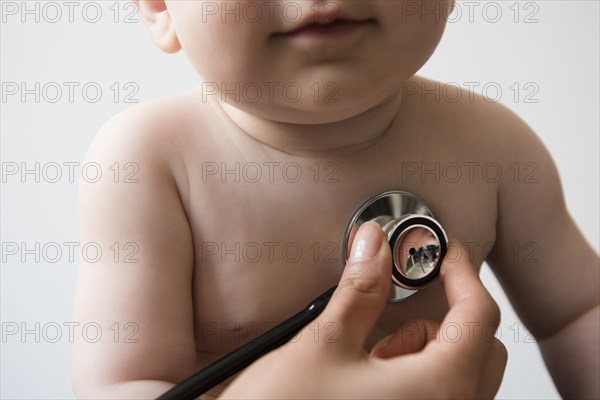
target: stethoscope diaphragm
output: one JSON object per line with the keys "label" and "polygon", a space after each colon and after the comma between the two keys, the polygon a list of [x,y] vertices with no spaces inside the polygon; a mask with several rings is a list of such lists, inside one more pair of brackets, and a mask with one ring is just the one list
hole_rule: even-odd
{"label": "stethoscope diaphragm", "polygon": [[349,254],[349,249],[355,233],[360,225],[368,221],[373,221],[379,224],[386,235],[392,252],[392,285],[388,301],[394,302],[403,300],[413,295],[420,289],[431,283],[438,276],[442,261],[447,249],[448,238],[440,223],[435,219],[433,213],[422,199],[410,193],[401,191],[389,191],[373,197],[360,206],[351,218],[345,231],[343,244],[343,257],[346,262]]}

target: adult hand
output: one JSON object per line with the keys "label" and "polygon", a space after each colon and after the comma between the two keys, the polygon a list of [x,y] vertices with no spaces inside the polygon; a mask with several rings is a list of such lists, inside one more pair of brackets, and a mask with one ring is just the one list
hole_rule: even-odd
{"label": "adult hand", "polygon": [[450,246],[461,251],[458,257],[446,257],[441,268],[440,275],[450,308],[441,326],[431,321],[415,321],[403,324],[399,330],[377,343],[369,355],[364,349],[364,344],[385,306],[390,287],[391,254],[383,233],[376,223],[365,223],[360,228],[353,242],[351,255],[337,289],[323,313],[315,320],[317,329],[321,330],[319,338],[331,337],[332,322],[338,330],[334,340],[315,340],[314,332],[302,332],[297,341],[288,343],[260,359],[245,370],[221,395],[226,398],[362,398],[493,398],[499,387],[507,360],[506,348],[492,336],[499,322],[499,309],[484,287],[460,244],[454,243]]}

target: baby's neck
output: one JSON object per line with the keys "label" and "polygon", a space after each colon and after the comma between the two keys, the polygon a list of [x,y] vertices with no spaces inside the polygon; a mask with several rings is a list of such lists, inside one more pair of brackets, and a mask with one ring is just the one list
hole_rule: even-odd
{"label": "baby's neck", "polygon": [[372,146],[385,136],[387,130],[397,116],[401,101],[401,96],[397,95],[362,113],[338,122],[318,124],[299,124],[276,121],[259,117],[241,110],[226,103],[220,103],[224,112],[243,132],[266,146],[288,154],[303,157],[311,157],[328,154],[349,153]]}

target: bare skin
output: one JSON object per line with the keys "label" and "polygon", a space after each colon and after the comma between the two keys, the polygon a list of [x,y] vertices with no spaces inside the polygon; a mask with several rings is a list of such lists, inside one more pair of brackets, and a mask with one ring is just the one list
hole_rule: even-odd
{"label": "bare skin", "polygon": [[[472,249],[469,255],[477,270],[487,258],[523,321],[536,337],[562,396],[598,397],[598,350],[588,338],[598,337],[598,258],[566,212],[558,174],[549,154],[534,133],[507,109],[476,96],[464,95],[459,102],[422,100],[421,93],[406,96],[406,91],[390,90],[360,112],[338,108],[336,121],[327,121],[315,111],[292,112],[280,123],[223,103],[213,96],[204,101],[198,89],[180,96],[136,107],[110,120],[95,138],[85,162],[97,162],[106,172],[113,163],[137,165],[136,183],[115,183],[111,177],[95,183],[81,182],[79,215],[82,242],[97,242],[106,253],[98,263],[80,262],[74,320],[97,323],[106,331],[118,321],[121,327],[134,322],[136,344],[104,334],[98,343],[77,342],[74,348],[74,386],[78,397],[155,397],[202,367],[298,311],[309,300],[338,282],[344,265],[340,244],[347,221],[359,204],[377,193],[399,189],[419,195],[431,208],[450,236]],[[398,328],[405,321],[415,319],[441,321],[449,308],[441,284],[435,283],[406,302],[387,305],[366,347]],[[116,263],[108,249],[116,242],[121,247],[130,242],[137,244],[136,263],[123,263],[124,251]],[[403,82],[421,89],[435,83],[414,76]],[[293,119],[316,114],[310,125],[300,125]],[[221,176],[221,169],[234,170],[238,163],[239,179],[232,173]],[[439,164],[439,177],[422,171],[435,169]],[[256,163],[263,179],[256,180],[255,167]],[[224,386],[208,394],[216,397]],[[298,247],[303,255],[295,260]]]}
{"label": "bare skin", "polygon": [[[451,308],[442,325],[451,324],[466,325],[475,320],[482,323],[478,326],[471,325],[472,332],[450,341],[445,339],[444,328],[438,330],[432,321],[412,321],[381,341],[368,354],[364,349],[364,343],[385,305],[389,293],[391,258],[390,247],[377,223],[369,222],[362,225],[358,231],[351,255],[342,275],[339,285],[323,313],[311,324],[322,329],[333,323],[340,329],[336,340],[315,341],[310,327],[301,332],[298,338],[265,356],[244,371],[223,393],[222,398],[246,399],[325,398],[337,399],[396,398],[492,398],[498,390],[506,363],[506,350],[500,342],[486,337],[483,331],[498,325],[500,312],[466,257],[457,258],[455,263],[445,258],[439,275]],[[423,377],[427,378],[436,385],[423,385]],[[461,248],[458,242],[450,242],[457,249]]]}

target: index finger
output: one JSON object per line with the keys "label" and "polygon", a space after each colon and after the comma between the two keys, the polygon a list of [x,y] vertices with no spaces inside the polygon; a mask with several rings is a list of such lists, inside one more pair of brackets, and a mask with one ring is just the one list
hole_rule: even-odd
{"label": "index finger", "polygon": [[475,368],[483,363],[492,345],[495,341],[494,334],[500,320],[500,309],[483,285],[477,273],[469,260],[468,254],[459,242],[453,241],[448,246],[449,250],[443,262],[440,272],[441,282],[444,288],[450,309],[439,328],[435,342],[428,346],[430,351],[443,351]]}

